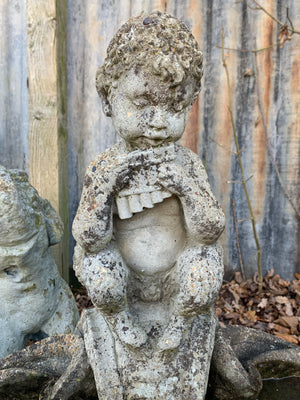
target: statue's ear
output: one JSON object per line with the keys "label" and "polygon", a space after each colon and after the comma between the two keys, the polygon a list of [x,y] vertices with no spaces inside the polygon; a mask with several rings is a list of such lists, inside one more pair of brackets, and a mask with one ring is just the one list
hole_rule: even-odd
{"label": "statue's ear", "polygon": [[104,75],[104,71],[103,66],[99,67],[96,73],[96,89],[101,100],[102,106],[103,111],[106,116],[111,117],[111,107],[110,103],[108,99],[108,95],[104,82],[105,82]]}
{"label": "statue's ear", "polygon": [[39,199],[42,213],[45,219],[45,223],[50,246],[59,243],[63,235],[64,227],[61,219],[51,205],[49,201],[40,197]]}
{"label": "statue's ear", "polygon": [[102,105],[102,109],[105,115],[109,117],[111,117],[112,113],[111,114],[112,109],[111,111],[111,105],[107,97],[102,95],[101,97],[100,95]]}

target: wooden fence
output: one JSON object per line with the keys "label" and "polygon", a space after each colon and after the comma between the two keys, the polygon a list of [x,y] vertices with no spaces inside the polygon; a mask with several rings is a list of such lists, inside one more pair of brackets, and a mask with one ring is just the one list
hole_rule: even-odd
{"label": "wooden fence", "polygon": [[94,85],[95,71],[103,62],[107,45],[119,26],[131,16],[157,9],[168,12],[185,21],[192,29],[204,54],[205,68],[201,93],[192,111],[182,143],[199,154],[207,170],[212,187],[226,214],[227,226],[221,240],[225,250],[225,263],[228,271],[240,269],[241,259],[248,276],[256,271],[257,251],[243,187],[240,183],[241,173],[237,160],[229,110],[229,94],[222,59],[222,27],[224,31],[225,57],[230,77],[230,92],[233,98],[232,111],[236,126],[246,177],[252,177],[247,183],[256,223],[261,250],[263,273],[272,268],[286,278],[291,279],[295,271],[300,271],[299,215],[300,169],[300,3],[293,0],[227,0],[149,1],[113,0],[108,1],[92,0],[27,0],[26,8],[22,0],[0,0],[0,163],[11,168],[21,168],[29,171],[32,184],[38,189],[41,195],[49,199],[63,218],[65,225],[64,241],[55,251],[63,276],[67,277],[74,244],[69,229],[77,208],[86,167],[94,157],[116,141],[111,121],[103,115]]}

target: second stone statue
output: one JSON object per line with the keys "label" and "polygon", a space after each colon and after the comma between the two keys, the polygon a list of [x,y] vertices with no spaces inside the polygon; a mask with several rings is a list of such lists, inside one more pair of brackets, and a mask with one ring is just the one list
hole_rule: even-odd
{"label": "second stone statue", "polygon": [[213,305],[216,299],[222,282],[223,272],[222,249],[215,243],[224,229],[224,215],[211,191],[205,170],[198,156],[178,143],[183,134],[189,112],[199,92],[202,73],[202,54],[194,37],[184,23],[169,15],[158,12],[147,15],[132,18],[122,26],[110,43],[104,65],[97,71],[96,86],[102,102],[104,114],[112,118],[114,127],[121,140],[95,159],[87,170],[80,204],[73,225],[73,234],[77,242],[74,259],[74,268],[79,279],[87,288],[96,309],[85,312],[80,324],[89,358],[95,377],[99,399],[204,399],[212,354],[216,321]]}

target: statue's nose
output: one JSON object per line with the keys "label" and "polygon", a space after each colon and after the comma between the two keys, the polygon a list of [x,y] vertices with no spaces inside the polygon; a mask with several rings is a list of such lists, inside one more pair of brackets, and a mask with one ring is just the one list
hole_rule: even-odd
{"label": "statue's nose", "polygon": [[155,109],[153,113],[154,114],[150,116],[149,125],[149,126],[159,130],[165,129],[167,126],[166,122],[167,120],[167,115],[166,111],[165,111],[161,109]]}

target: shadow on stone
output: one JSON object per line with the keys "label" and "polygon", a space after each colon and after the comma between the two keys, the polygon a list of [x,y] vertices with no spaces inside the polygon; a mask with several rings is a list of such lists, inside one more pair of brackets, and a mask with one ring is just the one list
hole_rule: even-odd
{"label": "shadow on stone", "polygon": [[[251,399],[252,400],[257,399],[259,394],[263,387],[263,379],[273,378],[274,379],[286,378],[292,376],[300,376],[300,348],[283,340],[261,331],[239,326],[229,326],[225,328],[219,328],[216,334],[215,346],[212,361],[207,400]],[[265,387],[262,392],[262,396],[273,387],[267,379],[264,383]],[[296,397],[288,396],[289,400],[297,400],[300,394]],[[276,397],[269,397],[268,400],[272,399]],[[276,396],[276,390],[272,395]]]}
{"label": "shadow on stone", "polygon": [[[244,400],[248,399],[271,400],[281,399],[298,400],[300,384],[300,348],[266,333],[248,328],[236,326],[232,326],[225,328],[219,327],[217,331],[206,400]],[[97,400],[97,396],[93,374],[89,364],[85,349],[84,341],[79,335],[61,335],[45,339],[32,345],[25,349],[0,360],[0,400]]]}

